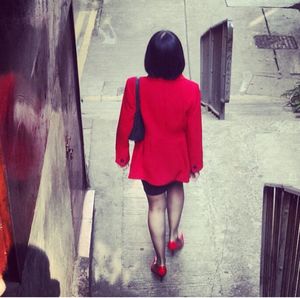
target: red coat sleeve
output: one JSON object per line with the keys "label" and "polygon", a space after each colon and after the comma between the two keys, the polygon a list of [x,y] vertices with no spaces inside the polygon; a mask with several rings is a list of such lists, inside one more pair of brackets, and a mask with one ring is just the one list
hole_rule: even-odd
{"label": "red coat sleeve", "polygon": [[203,158],[202,135],[202,126],[201,103],[201,94],[198,85],[195,88],[194,94],[191,105],[188,111],[187,130],[187,137],[189,157],[191,168],[191,172],[194,173],[199,172],[203,167]]}
{"label": "red coat sleeve", "polygon": [[133,124],[134,117],[135,111],[135,92],[134,90],[135,82],[134,78],[132,78],[127,80],[125,87],[119,118],[116,135],[116,143],[115,147],[116,151],[116,157],[115,162],[122,167],[126,166],[130,160],[129,147],[129,140],[128,138],[132,128]]}

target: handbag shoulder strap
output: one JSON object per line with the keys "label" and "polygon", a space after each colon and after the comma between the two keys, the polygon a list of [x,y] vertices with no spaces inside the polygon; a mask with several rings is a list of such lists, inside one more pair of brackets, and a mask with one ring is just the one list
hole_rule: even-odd
{"label": "handbag shoulder strap", "polygon": [[139,111],[140,111],[140,89],[139,91],[140,87],[140,79],[138,76],[136,79],[136,110]]}

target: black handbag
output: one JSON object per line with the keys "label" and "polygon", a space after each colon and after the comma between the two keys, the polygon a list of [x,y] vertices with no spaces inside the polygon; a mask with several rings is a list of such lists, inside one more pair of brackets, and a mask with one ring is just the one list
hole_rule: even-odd
{"label": "black handbag", "polygon": [[144,139],[145,129],[144,123],[142,117],[140,107],[140,101],[139,82],[139,78],[137,78],[136,81],[136,109],[134,117],[134,121],[132,129],[129,136],[129,139],[136,142],[142,141]]}

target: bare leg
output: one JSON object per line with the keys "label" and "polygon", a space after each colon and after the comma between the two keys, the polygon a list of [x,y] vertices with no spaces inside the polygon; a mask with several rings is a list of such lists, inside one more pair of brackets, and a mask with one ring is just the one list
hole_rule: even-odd
{"label": "bare leg", "polygon": [[158,195],[147,195],[149,207],[148,214],[148,225],[153,245],[156,253],[157,259],[157,264],[165,265],[166,260],[165,259],[165,220],[166,202],[165,193]]}
{"label": "bare leg", "polygon": [[2,276],[0,274],[0,296],[2,296],[6,289],[6,286]]}
{"label": "bare leg", "polygon": [[175,241],[177,239],[178,235],[178,229],[184,204],[184,192],[183,185],[179,183],[176,183],[170,187],[167,194],[167,210],[168,214],[169,230],[169,240]]}

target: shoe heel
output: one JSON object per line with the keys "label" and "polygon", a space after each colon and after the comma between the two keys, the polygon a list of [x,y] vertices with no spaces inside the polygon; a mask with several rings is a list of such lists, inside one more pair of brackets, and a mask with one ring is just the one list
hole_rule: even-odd
{"label": "shoe heel", "polygon": [[184,245],[184,238],[182,233],[180,237],[179,237],[174,241],[169,241],[167,246],[172,255],[173,257],[175,253],[175,252],[182,249]]}
{"label": "shoe heel", "polygon": [[165,265],[158,265],[156,262],[156,257],[155,257],[150,269],[151,269],[151,271],[155,274],[157,278],[159,278],[162,283],[164,277],[167,273],[167,269]]}

